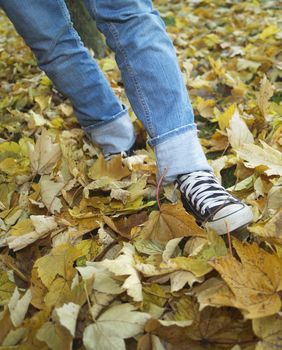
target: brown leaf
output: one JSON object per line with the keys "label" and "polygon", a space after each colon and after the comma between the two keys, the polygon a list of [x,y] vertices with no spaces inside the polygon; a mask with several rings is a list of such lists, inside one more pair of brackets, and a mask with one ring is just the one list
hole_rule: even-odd
{"label": "brown leaf", "polygon": [[130,236],[131,229],[139,225],[140,225],[146,221],[147,217],[148,217],[147,212],[143,211],[142,212],[135,214],[131,215],[128,217],[123,217],[116,220],[112,220],[109,216],[103,216],[103,218],[106,224],[114,231],[119,234],[123,237],[129,239],[131,239],[131,234]]}
{"label": "brown leaf", "polygon": [[145,224],[144,228],[141,234],[142,238],[147,239],[156,240],[160,242],[165,243],[171,239],[178,237],[191,236],[197,236],[206,237],[205,231],[199,227],[196,223],[195,218],[191,215],[187,213],[181,204],[163,204],[161,207],[161,211],[154,211],[150,214],[149,219]]}

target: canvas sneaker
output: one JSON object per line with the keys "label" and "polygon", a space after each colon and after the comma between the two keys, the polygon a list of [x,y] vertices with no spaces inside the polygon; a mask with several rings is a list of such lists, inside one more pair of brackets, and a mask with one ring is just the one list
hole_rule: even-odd
{"label": "canvas sneaker", "polygon": [[177,180],[184,208],[189,212],[194,215],[197,221],[205,226],[212,228],[214,230],[220,235],[239,229],[251,223],[253,219],[252,211],[249,207],[234,197],[223,188],[219,183],[212,172],[208,171],[197,171],[178,176]]}

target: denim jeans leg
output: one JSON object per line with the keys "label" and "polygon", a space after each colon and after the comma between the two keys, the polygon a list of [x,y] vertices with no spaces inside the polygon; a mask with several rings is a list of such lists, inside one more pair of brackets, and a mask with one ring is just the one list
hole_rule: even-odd
{"label": "denim jeans leg", "polygon": [[150,137],[149,143],[153,146],[156,154],[159,176],[167,169],[165,180],[167,182],[173,181],[177,175],[197,170],[211,169],[200,145],[197,135],[193,112],[173,45],[165,30],[165,26],[158,12],[153,8],[151,0],[84,0],[90,12],[97,22],[98,27],[104,34],[108,44],[115,53],[117,63],[121,72],[127,96],[135,113],[145,127]]}
{"label": "denim jeans leg", "polygon": [[71,22],[69,13],[64,0],[0,0],[0,5],[13,23],[16,29],[32,50],[36,57],[40,67],[50,78],[58,89],[71,100],[78,120],[90,138],[101,147],[104,153],[115,153],[129,149],[135,141],[133,127],[126,108],[120,103],[100,69],[97,63],[92,58],[80,39]]}

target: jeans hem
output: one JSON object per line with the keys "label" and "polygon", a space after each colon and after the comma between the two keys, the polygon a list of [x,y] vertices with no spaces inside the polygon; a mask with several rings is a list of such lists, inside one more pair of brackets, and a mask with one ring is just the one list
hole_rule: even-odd
{"label": "jeans hem", "polygon": [[98,129],[101,131],[107,128],[109,124],[113,122],[118,119],[128,115],[128,108],[122,104],[123,110],[107,119],[108,120],[104,120],[97,122],[95,122],[95,124],[87,126],[86,127],[82,126],[83,130],[87,133],[91,132],[93,130],[97,131]]}
{"label": "jeans hem", "polygon": [[111,118],[110,120],[100,126],[95,124],[87,127],[83,127],[84,130],[89,139],[96,144],[102,149],[104,155],[109,154],[119,153],[123,151],[128,151],[132,147],[135,142],[136,138],[133,125],[129,115],[126,108],[125,110]]}
{"label": "jeans hem", "polygon": [[157,166],[157,177],[159,180],[161,176],[164,175],[163,183],[166,184],[175,181],[178,175],[192,172],[202,170],[212,171],[212,169],[209,165],[200,143],[197,134],[197,130],[195,129],[187,128],[189,129],[179,134],[174,135],[159,143],[154,146]]}
{"label": "jeans hem", "polygon": [[155,146],[168,140],[175,136],[182,134],[190,130],[196,130],[197,128],[196,124],[195,123],[191,123],[174,129],[161,135],[149,139],[148,142],[150,146]]}

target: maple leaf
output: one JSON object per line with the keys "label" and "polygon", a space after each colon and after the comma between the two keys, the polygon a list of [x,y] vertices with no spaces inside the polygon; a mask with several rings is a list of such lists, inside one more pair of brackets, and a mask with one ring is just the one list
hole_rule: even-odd
{"label": "maple leaf", "polygon": [[167,327],[163,327],[162,323],[153,321],[149,321],[148,325],[146,325],[146,330],[153,334],[172,344],[167,347],[171,350],[175,349],[218,350],[229,349],[237,344],[255,343],[256,339],[251,330],[251,321],[245,322],[239,312],[225,308],[219,309],[208,307],[200,311],[197,304],[193,298],[189,297],[182,297],[172,303],[172,311],[167,314],[167,318],[175,321],[175,323],[187,320],[192,320],[191,324],[182,328],[173,326]]}
{"label": "maple leaf", "polygon": [[69,331],[72,337],[76,336],[75,335],[76,323],[80,307],[81,306],[71,302],[67,303],[60,307],[55,309],[53,318],[57,319],[59,323]]}
{"label": "maple leaf", "polygon": [[276,350],[282,348],[282,319],[281,315],[268,316],[270,317],[261,318],[253,320],[253,327],[254,333],[258,336],[260,340],[256,346],[256,350]]}
{"label": "maple leaf", "polygon": [[272,315],[279,311],[281,306],[281,301],[278,292],[282,290],[282,282],[281,278],[282,268],[282,259],[261,249],[255,244],[244,244],[239,241],[234,239],[233,244],[241,261],[240,262],[232,256],[219,257],[209,264],[219,272],[221,276],[235,296],[230,300],[234,306],[242,310],[246,318],[257,318]]}
{"label": "maple leaf", "polygon": [[236,151],[240,158],[246,161],[245,163],[246,167],[250,168],[261,167],[267,168],[263,171],[269,176],[274,175],[278,175],[282,176],[282,159],[281,152],[266,144],[265,142],[261,141],[263,148],[253,144],[245,144],[240,146]]}
{"label": "maple leaf", "polygon": [[179,269],[191,272],[197,277],[201,277],[211,271],[211,268],[208,263],[212,258],[219,256],[223,256],[227,254],[227,250],[224,242],[222,238],[212,231],[208,231],[208,242],[202,246],[199,252],[190,256],[186,257],[181,256],[175,258],[171,258],[168,263],[167,266],[172,268]]}
{"label": "maple leaf", "polygon": [[56,182],[52,180],[46,175],[47,176],[42,176],[40,180],[40,192],[42,201],[48,210],[53,214],[56,212],[60,212],[62,207],[62,205],[61,201],[57,196],[62,192],[60,191],[64,188],[65,184],[64,182]]}
{"label": "maple leaf", "polygon": [[86,328],[83,335],[83,343],[87,350],[126,350],[124,339],[126,339],[137,335],[143,332],[144,325],[150,318],[149,314],[136,311],[133,305],[127,304],[121,304],[113,306],[107,310],[97,319],[95,323],[88,326]]}
{"label": "maple leaf", "polygon": [[127,167],[124,167],[122,161],[122,157],[120,156],[113,156],[110,160],[106,161],[103,156],[99,156],[95,163],[92,166],[89,170],[88,175],[92,180],[97,180],[103,177],[108,177],[113,180],[119,180],[130,175],[130,172]]}
{"label": "maple leaf", "polygon": [[48,345],[48,349],[57,350],[69,350],[72,346],[72,338],[68,331],[68,330],[61,326],[50,321],[44,323],[37,332],[36,337],[39,340],[46,343]]}
{"label": "maple leaf", "polygon": [[74,261],[82,255],[81,251],[74,247],[70,245],[66,244],[61,244],[52,249],[50,253],[36,260],[34,267],[37,269],[38,275],[41,280],[46,287],[49,288],[57,275],[61,276],[66,280],[70,280],[74,276],[75,270],[73,266]]}
{"label": "maple leaf", "polygon": [[141,235],[142,239],[149,239],[158,241],[164,243],[172,239],[177,237],[192,236],[197,236],[206,237],[206,232],[197,225],[194,217],[186,212],[181,204],[172,205],[174,204],[163,204],[160,211],[155,211],[151,212],[148,221],[144,225]]}
{"label": "maple leaf", "polygon": [[48,134],[47,130],[43,129],[42,133],[39,137],[34,147],[33,143],[28,143],[29,155],[31,165],[33,172],[42,175],[46,174],[50,174],[53,168],[56,163],[60,158],[61,154],[60,145],[56,143],[53,143],[51,138]]}
{"label": "maple leaf", "polygon": [[269,99],[272,97],[274,90],[272,85],[267,79],[266,75],[264,75],[264,76],[260,83],[260,90],[257,99],[258,105],[261,112],[264,118],[267,118],[267,113],[269,109],[270,105]]}
{"label": "maple leaf", "polygon": [[99,263],[117,276],[129,275],[123,283],[122,288],[126,289],[128,293],[133,299],[135,301],[143,301],[142,289],[142,285],[140,279],[139,274],[135,267],[135,262],[134,258],[135,250],[133,246],[128,243],[124,243],[124,246],[119,255],[116,259],[112,260],[106,259]]}
{"label": "maple leaf", "polygon": [[253,144],[254,142],[254,138],[252,134],[248,128],[246,124],[240,117],[238,110],[236,109],[229,123],[229,127],[227,130],[228,138],[231,145],[234,149],[238,149],[241,146],[245,144]]}
{"label": "maple leaf", "polygon": [[15,288],[14,292],[8,304],[8,306],[10,313],[11,320],[14,326],[16,327],[20,325],[23,321],[25,317],[27,311],[32,297],[31,295],[31,291],[28,289],[21,299],[20,294],[18,290],[18,288]]}
{"label": "maple leaf", "polygon": [[13,276],[11,272],[7,271],[3,271],[1,272],[0,273],[0,284],[1,288],[0,293],[0,304],[1,306],[6,304],[9,300],[13,294],[13,292],[15,288],[15,284],[13,280]]}

